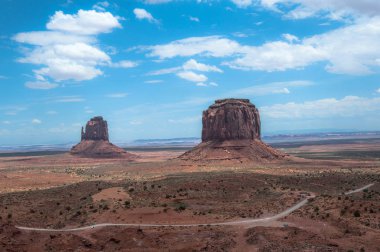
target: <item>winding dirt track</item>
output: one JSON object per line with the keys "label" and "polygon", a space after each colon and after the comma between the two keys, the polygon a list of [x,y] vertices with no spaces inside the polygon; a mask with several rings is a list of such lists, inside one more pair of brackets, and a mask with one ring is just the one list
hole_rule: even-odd
{"label": "winding dirt track", "polygon": [[[134,223],[105,223],[97,224],[75,228],[58,229],[42,228],[25,227],[21,226],[14,226],[18,229],[28,231],[51,232],[72,232],[83,231],[97,228],[106,227],[140,227],[185,227],[210,226],[219,226],[248,225],[256,223],[263,223],[277,220],[286,216],[308,203],[309,199],[316,197],[312,194],[313,195],[307,197],[298,203],[280,213],[273,216],[263,218],[253,219],[240,220],[236,221],[231,221],[212,223],[185,224],[158,224],[140,223],[142,224]],[[374,185],[374,183],[372,183],[357,189],[344,193],[345,195],[356,193],[364,190]]]}

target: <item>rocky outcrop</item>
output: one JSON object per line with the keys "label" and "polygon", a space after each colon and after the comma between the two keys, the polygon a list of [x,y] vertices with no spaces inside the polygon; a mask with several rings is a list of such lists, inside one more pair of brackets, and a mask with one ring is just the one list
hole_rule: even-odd
{"label": "rocky outcrop", "polygon": [[248,99],[225,99],[217,101],[203,112],[202,123],[202,143],[179,157],[181,160],[200,161],[236,161],[241,162],[248,161],[263,162],[282,159],[288,155],[269,146],[261,141],[261,125],[259,111]]}
{"label": "rocky outcrop", "polygon": [[215,104],[211,105],[208,109],[203,112],[202,122],[203,126],[202,133],[202,142],[215,140],[218,141],[233,140],[248,139],[252,140],[256,139],[260,139],[260,118],[258,109],[247,99],[225,99],[223,100],[216,100]]}
{"label": "rocky outcrop", "polygon": [[132,159],[136,157],[136,156],[127,152],[123,149],[114,145],[109,142],[108,127],[107,122],[100,116],[91,119],[87,123],[85,129],[82,126],[81,137],[81,141],[78,145],[73,146],[70,152],[72,155],[76,155],[81,157],[98,158],[125,158]]}
{"label": "rocky outcrop", "polygon": [[108,128],[107,121],[103,120],[103,117],[99,116],[98,116],[91,119],[86,123],[85,132],[82,126],[81,139],[82,140],[93,140],[95,141],[100,140],[109,141]]}

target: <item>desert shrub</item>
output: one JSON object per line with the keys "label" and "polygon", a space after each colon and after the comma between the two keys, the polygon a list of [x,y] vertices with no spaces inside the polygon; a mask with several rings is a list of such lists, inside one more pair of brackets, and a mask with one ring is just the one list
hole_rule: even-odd
{"label": "desert shrub", "polygon": [[185,203],[182,202],[178,202],[175,207],[175,209],[177,212],[184,211],[186,208],[187,207]]}
{"label": "desert shrub", "polygon": [[354,215],[354,217],[360,217],[360,211],[359,210],[355,210]]}
{"label": "desert shrub", "polygon": [[124,204],[125,207],[128,208],[130,207],[130,201],[125,201]]}

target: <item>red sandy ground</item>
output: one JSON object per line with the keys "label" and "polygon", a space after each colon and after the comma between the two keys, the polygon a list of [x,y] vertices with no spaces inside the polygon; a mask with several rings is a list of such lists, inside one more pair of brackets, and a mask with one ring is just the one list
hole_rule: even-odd
{"label": "red sandy ground", "polygon": [[[297,159],[260,164],[250,163],[219,162],[199,163],[188,161],[171,160],[183,152],[175,151],[157,152],[133,152],[140,157],[132,162],[122,159],[91,159],[75,157],[67,154],[50,156],[0,158],[0,251],[193,251],[380,251],[380,162],[375,160],[362,161],[348,160],[317,161]],[[173,224],[206,223],[272,216],[301,200],[301,192],[309,192],[318,195],[312,202],[279,221],[253,226],[213,226],[142,228],[110,227],[70,233],[47,233],[17,230],[14,225],[48,228],[66,228],[105,222],[120,223],[169,223]],[[377,184],[363,192],[345,196],[341,193],[373,182]],[[354,217],[357,210],[361,216]]]}

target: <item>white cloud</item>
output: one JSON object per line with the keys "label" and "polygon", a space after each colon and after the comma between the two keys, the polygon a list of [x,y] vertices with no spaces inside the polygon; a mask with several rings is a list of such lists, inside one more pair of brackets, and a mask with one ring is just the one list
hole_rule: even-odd
{"label": "white cloud", "polygon": [[197,85],[195,86],[204,87],[217,87],[218,85],[217,83],[213,82],[205,83],[207,82],[200,82],[195,84]]}
{"label": "white cloud", "polygon": [[114,63],[111,64],[112,67],[121,68],[132,68],[138,66],[138,63],[133,61],[126,60],[122,60],[124,61],[121,61]]}
{"label": "white cloud", "polygon": [[284,39],[285,39],[289,42],[291,43],[296,42],[300,41],[298,40],[300,39],[296,36],[291,34],[286,33],[288,34],[284,34],[282,35]]}
{"label": "white cloud", "polygon": [[[65,14],[59,10],[51,17],[47,27],[50,31],[43,31],[20,33],[14,36],[13,39],[18,42],[33,45],[33,49],[24,52],[25,56],[17,61],[24,63],[28,63],[45,66],[41,68],[34,70],[37,81],[46,81],[47,77],[56,81],[73,80],[79,81],[92,79],[104,73],[97,67],[102,66],[112,66],[111,58],[104,52],[95,45],[96,41],[95,35],[110,32],[115,28],[121,28],[118,18],[107,12],[97,12],[93,10],[87,11],[79,10],[77,14]],[[118,64],[123,66],[123,63]]]}
{"label": "white cloud", "polygon": [[296,81],[278,82],[267,83],[269,84],[258,85],[246,88],[239,89],[233,92],[232,95],[235,96],[261,96],[273,94],[289,94],[291,88],[305,87],[313,85],[313,82],[309,81],[300,80]]}
{"label": "white cloud", "polygon": [[249,70],[256,70],[272,72],[275,71],[284,71],[290,69],[300,69],[317,61],[325,60],[325,53],[319,50],[310,45],[296,44],[291,44],[280,41],[270,42],[258,47],[244,47],[245,54],[241,57],[229,62],[224,62],[224,64],[236,69]]}
{"label": "white cloud", "polygon": [[339,20],[354,17],[365,16],[370,17],[380,15],[380,2],[377,0],[322,0],[324,1],[316,0],[261,0],[260,3],[263,6],[276,11],[285,13],[286,17],[294,19],[301,19],[315,16],[319,16],[335,20]]}
{"label": "white cloud", "polygon": [[248,35],[244,33],[240,32],[234,32],[232,35],[236,37],[243,38],[248,37]]}
{"label": "white cloud", "polygon": [[46,24],[47,29],[51,30],[67,32],[72,34],[89,35],[94,35],[102,33],[107,33],[111,32],[115,28],[121,28],[121,25],[118,20],[118,17],[113,16],[110,12],[98,12],[94,10],[79,10],[77,14],[65,14],[61,11],[57,11],[50,19],[49,23]]}
{"label": "white cloud", "polygon": [[254,0],[231,0],[237,7],[241,8],[245,8],[251,5],[252,5],[253,1]]}
{"label": "white cloud", "polygon": [[7,79],[7,77],[2,75],[0,75],[0,79]]}
{"label": "white cloud", "polygon": [[70,44],[82,42],[83,43],[91,43],[97,41],[92,37],[75,34],[71,34],[55,31],[37,31],[33,32],[25,32],[17,34],[12,38],[18,42],[23,43],[39,46],[57,45],[58,44],[62,45],[65,44]]}
{"label": "white cloud", "polygon": [[124,98],[129,95],[127,94],[129,93],[112,93],[114,94],[110,94],[106,95],[106,97],[111,98]]}
{"label": "white cloud", "polygon": [[189,20],[195,22],[200,22],[199,18],[197,17],[189,16]]}
{"label": "white cloud", "polygon": [[145,83],[152,84],[162,83],[164,81],[162,80],[148,80],[146,81],[145,82]]}
{"label": "white cloud", "polygon": [[158,75],[162,75],[175,73],[182,69],[181,67],[172,67],[174,68],[169,68],[157,70],[149,73],[147,75],[153,76]]}
{"label": "white cloud", "polygon": [[[193,37],[174,41],[167,44],[152,46],[148,48],[151,51],[149,55],[158,57],[161,59],[177,57],[190,57],[196,55],[221,58],[228,57],[233,59],[223,62],[223,64],[236,69],[260,71],[283,71],[291,69],[302,69],[305,67],[318,62],[326,62],[326,70],[333,73],[355,75],[369,74],[379,70],[380,62],[380,23],[380,17],[374,17],[374,18],[362,20],[357,23],[333,30],[329,32],[313,36],[297,41],[295,37],[287,35],[287,39],[293,42],[279,41],[268,42],[258,46],[241,45],[235,41],[218,36],[200,37]],[[356,34],[353,40],[352,34]]]}
{"label": "white cloud", "polygon": [[380,98],[368,98],[353,96],[347,96],[341,99],[330,98],[311,101],[307,101],[302,103],[294,103],[294,102],[283,104],[277,104],[270,106],[265,106],[260,108],[261,114],[266,117],[282,119],[303,118],[314,118],[339,117],[350,117],[361,116],[375,112],[380,112]]}
{"label": "white cloud", "polygon": [[183,71],[178,73],[177,72],[177,77],[178,76],[183,79],[193,82],[203,82],[207,81],[208,78],[205,75],[201,74],[197,74],[191,71]]}
{"label": "white cloud", "polygon": [[380,64],[376,60],[380,58],[380,44],[377,42],[380,41],[380,17],[376,17],[368,20],[361,21],[356,24],[334,30],[324,34],[314,36],[303,40],[303,44],[312,46],[325,55],[325,58],[329,63],[326,68],[327,71],[336,73],[357,74],[366,74],[371,73],[373,69],[380,66]]}
{"label": "white cloud", "polygon": [[99,2],[94,5],[93,6],[92,8],[98,11],[104,12],[106,9],[107,8],[110,6],[110,3],[106,1],[102,1],[104,2]]}
{"label": "white cloud", "polygon": [[158,19],[157,21],[149,12],[148,13],[145,9],[135,8],[133,11],[137,19],[141,20],[145,19],[152,23],[158,23]]}
{"label": "white cloud", "polygon": [[205,83],[201,82],[197,83],[196,82],[196,86],[205,87],[209,86]]}
{"label": "white cloud", "polygon": [[7,121],[2,121],[2,123],[7,125],[11,124],[11,122],[6,120]]}
{"label": "white cloud", "polygon": [[45,90],[48,89],[52,89],[58,87],[58,84],[46,82],[39,81],[35,81],[33,82],[26,82],[25,85],[27,88],[34,89],[41,89]]}
{"label": "white cloud", "polygon": [[183,64],[183,69],[186,70],[193,70],[205,72],[217,72],[222,73],[223,71],[215,66],[203,64],[204,63],[199,63],[195,60],[193,59],[191,59],[189,60]]}
{"label": "white cloud", "polygon": [[32,122],[31,120],[32,124],[40,124],[43,122],[41,120],[35,118],[34,120],[33,118]]}
{"label": "white cloud", "polygon": [[77,96],[67,96],[65,97],[61,97],[54,100],[55,102],[62,103],[71,103],[82,102],[86,100],[82,98]]}
{"label": "white cloud", "polygon": [[179,56],[185,57],[197,55],[200,55],[216,57],[222,57],[229,56],[235,54],[242,47],[236,42],[220,36],[209,36],[207,37],[192,37],[184,39],[174,41],[168,44],[147,47],[147,49],[151,51],[149,55],[152,56],[159,57],[160,59],[171,58]]}
{"label": "white cloud", "polygon": [[380,88],[375,91],[378,93],[380,93]]}

